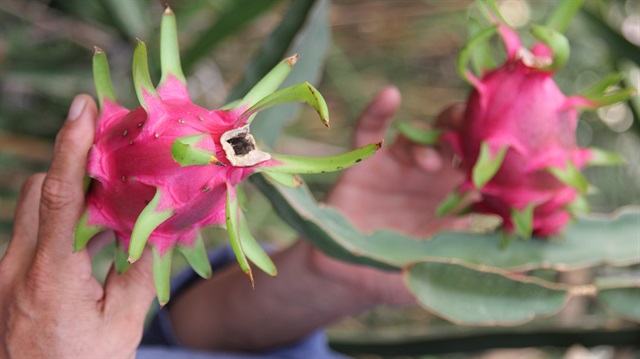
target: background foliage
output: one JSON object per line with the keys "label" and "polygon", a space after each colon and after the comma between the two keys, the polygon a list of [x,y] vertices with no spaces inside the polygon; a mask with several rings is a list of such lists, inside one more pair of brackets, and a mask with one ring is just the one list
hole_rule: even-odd
{"label": "background foliage", "polygon": [[[93,45],[103,48],[109,54],[114,85],[123,103],[131,108],[136,104],[129,70],[135,37],[148,43],[151,61],[157,60],[159,16],[164,8],[160,1],[95,0],[1,0],[0,5],[0,173],[0,255],[4,252],[10,233],[12,215],[19,186],[30,173],[46,170],[53,140],[73,96],[79,92],[94,93],[90,67]],[[285,134],[271,144],[281,153],[308,155],[339,152],[346,148],[355,118],[376,91],[386,84],[396,84],[403,94],[403,107],[395,119],[429,121],[446,104],[464,100],[469,88],[455,74],[455,56],[465,42],[467,14],[474,11],[468,1],[407,0],[375,1],[335,0],[327,7],[332,43],[326,42],[328,34],[315,34],[300,44],[315,54],[301,60],[312,62],[300,75],[306,80],[316,80],[329,104],[332,117],[332,131],[325,131],[311,113],[303,112],[300,120],[286,127]],[[268,57],[289,47],[305,20],[298,15],[318,6],[317,1],[253,0],[170,1],[177,15],[184,64],[194,102],[211,109],[240,94],[232,90],[252,78],[244,70],[268,66]],[[470,351],[502,346],[523,346],[587,344],[625,344],[639,338],[638,327],[611,317],[581,300],[552,319],[535,322],[514,332],[495,328],[459,328],[414,308],[398,311],[379,310],[343,322],[332,330],[334,346],[347,352],[365,352],[386,355]],[[565,93],[575,93],[611,71],[624,71],[630,85],[639,87],[640,39],[640,12],[634,0],[588,1],[566,33],[572,44],[571,62],[555,77]],[[629,160],[625,167],[588,169],[587,178],[600,190],[589,198],[595,212],[609,212],[622,205],[640,204],[640,107],[637,96],[631,103],[611,106],[594,113],[584,113],[579,128],[579,144],[619,151]],[[256,236],[281,246],[291,242],[297,235],[277,219],[266,199],[248,188],[252,200],[249,212]],[[502,2],[502,11],[514,26],[545,18],[555,2],[512,0]],[[322,199],[336,175],[305,177],[317,199]],[[558,281],[581,283],[593,275],[589,270],[564,273]],[[211,230],[210,241],[224,243],[226,239],[222,231]],[[562,351],[538,351],[538,357],[554,356]],[[618,269],[606,267],[596,270],[611,273]],[[286,23],[288,27],[278,33],[273,30]],[[636,267],[624,275],[638,276]],[[157,73],[158,64],[151,62],[151,69]],[[543,269],[536,276],[552,275]],[[266,140],[275,139],[275,134],[266,134]],[[554,343],[548,337],[561,338]]]}

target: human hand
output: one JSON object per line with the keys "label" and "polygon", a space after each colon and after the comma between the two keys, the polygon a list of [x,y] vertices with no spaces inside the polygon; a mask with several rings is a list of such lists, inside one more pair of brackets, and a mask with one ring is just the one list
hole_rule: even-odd
{"label": "human hand", "polygon": [[[367,232],[379,229],[388,229],[419,238],[423,238],[443,229],[461,229],[467,226],[467,220],[453,217],[436,217],[435,211],[440,202],[462,182],[463,174],[459,169],[451,165],[453,157],[453,150],[444,144],[434,147],[415,144],[401,134],[392,145],[381,148],[376,155],[360,164],[345,171],[329,195],[327,203],[340,210],[361,230]],[[357,147],[383,139],[389,126],[390,120],[400,104],[400,94],[396,88],[389,87],[382,90],[362,114],[354,132],[353,146]],[[454,105],[441,112],[436,121],[436,126],[443,128],[453,128],[459,126],[462,120],[463,105]]]}
{"label": "human hand", "polygon": [[89,248],[74,254],[72,242],[75,224],[80,216],[84,204],[83,181],[87,154],[92,144],[97,110],[94,101],[87,95],[80,95],[75,98],[66,121],[57,137],[53,158],[49,172],[32,176],[22,187],[15,215],[12,238],[6,253],[0,262],[0,338],[1,342],[0,357],[17,358],[55,357],[59,358],[88,357],[133,358],[142,336],[144,319],[151,302],[156,295],[151,274],[152,258],[147,254],[123,275],[116,275],[114,269],[110,271],[103,287],[93,276]]}
{"label": "human hand", "polygon": [[[469,218],[441,217],[434,215],[439,203],[463,181],[463,173],[452,165],[453,150],[444,144],[434,147],[418,145],[401,135],[393,144],[381,148],[376,155],[345,171],[329,195],[326,202],[339,210],[360,230],[367,232],[379,229],[388,229],[419,238],[424,238],[444,229],[463,229],[469,226]],[[330,258],[315,249],[312,259],[319,270],[360,290],[378,302],[395,305],[412,303],[413,299],[403,284],[399,274],[380,271],[372,268],[347,264]],[[362,114],[354,133],[353,146],[357,147],[383,139],[392,116],[400,105],[400,94],[396,88],[390,87],[382,90]],[[436,125],[443,128],[458,128],[462,121],[463,105],[454,105],[443,111],[437,118]]]}

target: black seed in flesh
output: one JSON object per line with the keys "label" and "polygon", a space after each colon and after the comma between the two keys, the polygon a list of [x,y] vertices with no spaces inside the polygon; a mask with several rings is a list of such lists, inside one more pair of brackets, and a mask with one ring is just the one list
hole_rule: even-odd
{"label": "black seed in flesh", "polygon": [[227,141],[232,147],[236,156],[240,156],[245,155],[255,149],[255,145],[251,142],[246,137],[242,136],[243,137],[236,137],[232,138]]}

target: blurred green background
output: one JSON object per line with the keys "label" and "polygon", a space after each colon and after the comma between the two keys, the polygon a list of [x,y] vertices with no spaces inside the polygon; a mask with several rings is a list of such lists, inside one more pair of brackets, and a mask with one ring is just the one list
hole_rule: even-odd
{"label": "blurred green background", "polygon": [[[113,81],[120,100],[130,108],[136,105],[131,79],[131,59],[136,37],[148,44],[152,71],[157,70],[159,21],[165,2],[170,4],[177,16],[183,62],[194,102],[206,108],[218,108],[229,97],[255,56],[275,45],[264,41],[281,22],[292,2],[287,0],[173,0],[0,0],[0,256],[4,253],[10,237],[13,212],[21,183],[31,174],[47,169],[55,136],[73,96],[83,91],[94,95],[91,62],[94,45],[103,48],[109,57]],[[326,60],[318,84],[329,105],[333,127],[327,132],[309,109],[304,110],[299,120],[292,123],[274,145],[279,153],[310,155],[337,153],[347,148],[356,117],[378,90],[390,83],[400,88],[404,102],[395,120],[429,121],[448,104],[464,100],[470,88],[456,74],[455,58],[466,40],[468,15],[478,13],[469,1],[421,0],[333,0],[328,6],[328,23],[333,41],[326,49],[318,42],[319,60]],[[592,1],[588,1],[566,32],[573,48],[569,64],[555,76],[560,87],[566,94],[577,93],[611,71],[624,73],[627,86],[640,87],[640,3],[636,0]],[[415,307],[397,311],[381,308],[338,324],[330,330],[335,346],[348,352],[369,351],[360,358],[396,357],[394,353],[436,353],[441,344],[442,352],[457,352],[505,346],[506,335],[514,330],[459,328],[442,321]],[[622,153],[627,159],[626,166],[588,169],[586,175],[597,190],[589,198],[594,211],[606,213],[624,205],[640,204],[640,104],[637,96],[629,102],[582,114],[578,132],[580,146],[595,146]],[[606,346],[593,349],[532,348],[516,351],[481,351],[463,354],[445,354],[449,358],[504,358],[519,357],[534,358],[633,357],[634,352],[623,347]],[[548,322],[538,323],[521,331],[553,328],[570,331],[574,328],[619,328],[619,339],[634,334],[640,343],[637,326],[604,320],[585,303],[578,303]],[[247,186],[251,199],[248,214],[255,237],[283,247],[295,239],[297,234],[280,222],[265,199]],[[498,2],[505,17],[513,26],[520,27],[525,41],[533,41],[526,33],[528,23],[543,20],[556,1],[509,0]],[[304,177],[320,201],[338,174]],[[409,337],[417,343],[411,348],[390,353],[366,344],[406,342]],[[225,232],[212,229],[207,237],[214,243],[226,243]],[[567,273],[566,281],[580,281],[587,273]],[[515,346],[539,346],[534,339]],[[311,37],[307,46],[314,49],[317,38]],[[474,338],[484,343],[473,347]],[[295,0],[317,6],[313,1]],[[558,346],[571,345],[569,339]]]}

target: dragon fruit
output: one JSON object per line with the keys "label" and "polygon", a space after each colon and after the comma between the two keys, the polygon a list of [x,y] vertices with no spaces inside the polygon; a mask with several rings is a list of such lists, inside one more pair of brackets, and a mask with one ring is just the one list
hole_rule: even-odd
{"label": "dragon fruit", "polygon": [[[588,210],[588,204],[583,197],[589,186],[579,170],[588,165],[621,163],[619,155],[596,149],[579,148],[576,143],[576,132],[579,110],[595,108],[623,100],[632,95],[634,89],[626,89],[605,93],[605,89],[621,80],[618,75],[610,75],[580,95],[566,97],[553,81],[553,74],[565,64],[569,56],[569,43],[561,33],[580,6],[580,1],[562,1],[546,26],[533,26],[532,33],[538,41],[530,51],[523,47],[516,32],[502,21],[494,3],[478,1],[479,6],[492,18],[493,25],[478,32],[461,52],[458,61],[459,72],[473,87],[465,110],[463,124],[459,130],[443,133],[442,139],[452,144],[467,178],[457,190],[441,204],[437,212],[442,215],[469,204],[472,211],[501,216],[506,241],[517,235],[526,238],[534,236],[545,237],[558,234],[577,211]],[[477,77],[465,67],[475,49],[486,45],[486,41],[495,33],[499,34],[505,46],[507,58],[498,68],[480,71],[482,76]]]}
{"label": "dragon fruit", "polygon": [[239,183],[253,173],[260,172],[269,179],[286,186],[295,186],[301,183],[294,173],[317,173],[337,170],[351,166],[374,154],[382,144],[372,144],[341,155],[322,158],[305,158],[272,154],[259,149],[250,131],[250,124],[259,111],[284,102],[304,102],[314,107],[325,125],[329,125],[327,106],[319,92],[307,82],[276,91],[296,63],[297,55],[283,60],[241,99],[216,110],[208,110],[191,103],[179,59],[175,17],[168,7],[161,22],[161,80],[157,89],[151,84],[145,44],[139,40],[133,56],[133,77],[135,89],[141,106],[133,110],[126,109],[118,103],[112,87],[105,53],[96,47],[93,61],[94,77],[101,110],[95,134],[95,142],[89,154],[87,172],[91,180],[86,200],[86,208],[77,225],[74,237],[74,250],[81,250],[94,235],[106,229],[112,229],[116,236],[115,266],[118,273],[122,273],[141,256],[146,245],[152,246],[154,256],[154,278],[159,301],[163,306],[169,299],[169,278],[173,249],[180,251],[197,273],[206,278],[210,276],[211,270],[199,229],[206,226],[226,226],[231,244],[241,267],[254,284],[249,260],[268,274],[276,276],[276,268],[249,232],[247,222],[238,205]]}

